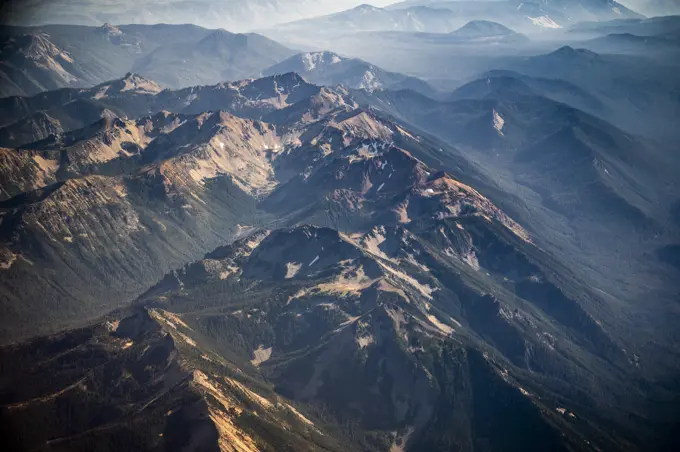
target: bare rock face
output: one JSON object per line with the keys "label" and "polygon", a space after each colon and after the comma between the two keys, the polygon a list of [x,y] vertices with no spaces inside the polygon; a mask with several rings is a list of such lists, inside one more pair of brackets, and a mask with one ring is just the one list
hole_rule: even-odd
{"label": "bare rock face", "polygon": [[47,138],[53,135],[65,132],[59,120],[42,111],[37,112],[22,118],[18,121],[6,125],[0,128],[0,142],[7,147],[17,147]]}
{"label": "bare rock face", "polygon": [[263,120],[266,115],[269,122],[275,122],[275,115],[303,101],[316,103],[323,110],[322,104],[341,102],[339,94],[327,92],[316,99],[311,99],[313,95],[319,94],[324,89],[306,82],[298,75],[291,73],[259,79],[200,86],[177,90],[162,90],[155,82],[131,73],[122,78],[110,81],[88,89],[65,89],[30,97],[10,97],[0,101],[0,145],[8,147],[21,147],[46,138],[51,134],[70,132],[87,127],[102,118],[111,120],[117,117],[132,120],[162,112],[197,115],[208,112],[224,111],[246,118]]}
{"label": "bare rock face", "polygon": [[99,86],[95,98],[101,98],[109,96],[114,96],[128,91],[137,94],[159,94],[162,90],[161,86],[155,82],[130,72],[128,73],[122,78]]}
{"label": "bare rock face", "polygon": [[[140,310],[113,317],[99,324],[39,340],[28,347],[20,346],[1,350],[2,368],[30,350],[37,352],[5,375],[10,383],[0,389],[3,406],[3,437],[12,431],[11,447],[40,447],[48,442],[54,447],[68,449],[87,447],[116,447],[121,446],[142,448],[169,447],[189,441],[199,450],[230,450],[257,451],[264,443],[274,447],[283,439],[296,444],[296,450],[316,450],[328,441],[320,429],[293,406],[269,390],[251,390],[235,373],[235,367],[225,374],[224,362],[217,354],[201,352],[193,338],[192,328],[177,315],[161,310]],[[76,419],[68,418],[34,429],[28,419],[48,416],[55,409],[73,410],[83,414]],[[252,431],[252,417],[258,419],[269,431]],[[61,356],[66,358],[63,368],[51,368],[50,361]],[[77,372],[67,369],[68,365],[77,365]]]}
{"label": "bare rock face", "polygon": [[4,148],[0,148],[0,169],[2,184],[2,188],[0,188],[0,199],[5,200],[24,192],[28,192],[53,184],[56,180],[57,161],[44,158],[38,153]]}
{"label": "bare rock face", "polygon": [[13,37],[4,45],[0,58],[2,62],[2,70],[8,80],[3,81],[4,96],[15,94],[13,91],[34,93],[66,86],[71,86],[79,82],[78,73],[73,67],[74,60],[70,54],[50,41],[50,35],[40,32]]}

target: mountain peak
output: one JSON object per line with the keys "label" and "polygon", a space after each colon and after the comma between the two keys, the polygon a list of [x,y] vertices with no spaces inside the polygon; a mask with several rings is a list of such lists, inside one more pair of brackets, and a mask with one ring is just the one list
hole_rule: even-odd
{"label": "mountain peak", "polygon": [[108,23],[105,23],[99,28],[100,32],[108,35],[109,36],[119,36],[123,34],[121,30],[119,28]]}
{"label": "mountain peak", "polygon": [[598,54],[589,50],[581,48],[576,49],[570,46],[566,45],[547,55],[562,58],[567,58],[571,59],[580,58],[595,58],[599,56]]}
{"label": "mountain peak", "polygon": [[59,47],[50,40],[50,36],[43,32],[36,32],[22,35],[9,40],[6,46],[2,49],[3,59],[15,57],[20,57],[51,69],[54,73],[65,81],[69,83],[76,81],[76,77],[69,73],[61,64],[72,64],[74,61],[70,54]]}
{"label": "mountain peak", "polygon": [[383,9],[369,4],[362,4],[354,8],[354,11],[362,13],[373,12],[380,11]]}
{"label": "mountain peak", "polygon": [[483,20],[474,20],[469,22],[465,25],[452,33],[452,35],[463,37],[475,38],[484,37],[488,37],[505,36],[515,34],[515,32],[502,24],[495,22]]}
{"label": "mountain peak", "polygon": [[118,94],[123,92],[130,91],[141,94],[158,94],[164,89],[155,82],[137,74],[132,72],[128,72],[122,78],[108,82],[98,86],[95,98],[102,98],[114,94]]}
{"label": "mountain peak", "polygon": [[288,72],[273,75],[259,79],[254,80],[255,83],[270,82],[275,82],[279,90],[284,89],[287,87],[293,88],[298,87],[302,85],[308,85],[304,78],[294,71],[286,71]]}
{"label": "mountain peak", "polygon": [[303,53],[298,56],[306,69],[309,73],[321,66],[337,64],[345,60],[336,53],[325,51],[321,52],[317,52]]}
{"label": "mountain peak", "polygon": [[222,29],[218,29],[209,34],[197,43],[196,48],[202,52],[209,53],[219,52],[221,50],[232,50],[244,47],[248,44],[248,36],[243,34],[235,34]]}
{"label": "mountain peak", "polygon": [[491,72],[484,77],[477,79],[458,88],[451,94],[450,100],[471,99],[481,99],[485,98],[496,99],[503,101],[510,99],[515,99],[522,96],[531,95],[535,95],[535,93],[519,76],[508,74]]}
{"label": "mountain peak", "polygon": [[340,262],[360,257],[361,253],[355,246],[344,239],[338,231],[328,228],[309,225],[301,225],[288,229],[275,230],[265,238],[253,252],[249,261],[243,270],[243,276],[250,279],[287,279],[305,277],[322,271],[327,272],[338,266]]}

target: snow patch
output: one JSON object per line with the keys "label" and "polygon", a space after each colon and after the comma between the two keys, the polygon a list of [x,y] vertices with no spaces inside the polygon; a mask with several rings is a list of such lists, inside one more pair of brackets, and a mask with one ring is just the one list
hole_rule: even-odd
{"label": "snow patch", "polygon": [[558,407],[557,406],[556,411],[565,416],[568,416],[572,418],[576,418],[576,416],[571,412],[570,412],[564,408],[560,407]]}
{"label": "snow patch", "polygon": [[292,279],[299,271],[302,265],[303,264],[293,262],[288,262],[286,265],[286,269],[287,271],[285,279]]}
{"label": "snow patch", "polygon": [[302,61],[304,65],[306,70],[309,72],[313,71],[316,68],[318,60],[315,57],[316,54],[307,53],[302,55]]}
{"label": "snow patch", "polygon": [[195,101],[198,97],[198,95],[192,92],[185,100],[184,105],[187,106],[191,105],[193,101]]}
{"label": "snow patch", "polygon": [[493,125],[500,135],[504,135],[503,130],[505,122],[504,118],[494,109],[493,112]]}
{"label": "snow patch", "polygon": [[544,28],[555,29],[563,28],[551,18],[548,16],[530,17],[529,15],[528,19],[532,21],[533,25]]}
{"label": "snow patch", "polygon": [[301,59],[306,71],[311,72],[315,70],[319,65],[326,63],[333,65],[333,64],[337,64],[342,62],[342,58],[337,55],[333,54],[330,55],[330,61],[326,61],[327,54],[323,52],[312,52],[302,54]]}
{"label": "snow patch", "polygon": [[378,89],[382,87],[382,83],[373,71],[369,70],[364,73],[361,84],[360,82],[359,89],[364,89],[370,92]]}

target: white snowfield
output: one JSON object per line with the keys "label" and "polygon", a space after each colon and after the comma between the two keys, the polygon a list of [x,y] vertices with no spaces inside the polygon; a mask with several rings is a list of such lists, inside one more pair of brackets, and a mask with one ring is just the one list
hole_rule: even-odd
{"label": "white snowfield", "polygon": [[503,135],[503,129],[505,122],[504,118],[494,109],[493,112],[493,125],[496,130],[502,135]]}
{"label": "white snowfield", "polygon": [[531,20],[534,25],[544,28],[557,29],[562,28],[558,23],[548,16],[530,17],[529,15],[528,19]]}
{"label": "white snowfield", "polygon": [[[313,52],[309,53],[305,53],[300,56],[307,72],[311,72],[315,70],[319,65],[326,63],[331,65],[340,63],[342,60],[338,55],[334,54],[330,54],[323,52]],[[326,56],[330,56],[330,61],[326,61]]]}
{"label": "white snowfield", "polygon": [[364,89],[370,92],[382,88],[383,85],[380,79],[370,70],[369,70],[364,73],[361,84],[359,86],[360,89]]}

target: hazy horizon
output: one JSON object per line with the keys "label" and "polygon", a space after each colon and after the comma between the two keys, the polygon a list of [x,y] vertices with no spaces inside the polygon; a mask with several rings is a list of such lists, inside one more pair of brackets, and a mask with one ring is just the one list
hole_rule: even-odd
{"label": "hazy horizon", "polygon": [[[2,5],[2,20],[10,25],[34,25],[57,24],[100,25],[104,23],[111,23],[116,25],[129,24],[193,24],[208,28],[221,28],[234,32],[248,32],[282,23],[334,13],[368,3],[357,0],[182,0],[178,1],[164,0],[156,0],[141,3],[133,0],[110,1],[104,0],[86,0],[76,3],[66,0],[13,0]],[[376,0],[370,3],[378,8],[396,3],[390,0]]]}

